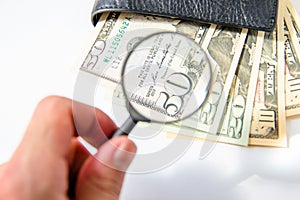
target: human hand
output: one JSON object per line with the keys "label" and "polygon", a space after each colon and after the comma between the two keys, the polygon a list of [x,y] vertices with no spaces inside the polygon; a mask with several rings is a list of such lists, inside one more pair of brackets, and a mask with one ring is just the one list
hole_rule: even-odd
{"label": "human hand", "polygon": [[[77,134],[72,113],[72,101],[68,99],[60,97],[47,97],[39,103],[34,113],[26,131],[23,140],[9,161],[0,167],[0,199],[20,199],[24,200],[47,199],[51,200],[70,199],[83,199],[87,200],[98,199],[104,200],[113,199],[118,199],[124,177],[124,172],[111,168],[98,160],[110,160],[113,165],[128,167],[133,157],[121,157],[119,153],[116,160],[116,148],[133,153],[136,153],[136,147],[133,142],[124,136],[111,139],[100,147],[95,157],[89,155],[76,138]],[[113,133],[116,127],[109,117],[99,110],[95,110],[96,117],[100,126],[106,135]]]}

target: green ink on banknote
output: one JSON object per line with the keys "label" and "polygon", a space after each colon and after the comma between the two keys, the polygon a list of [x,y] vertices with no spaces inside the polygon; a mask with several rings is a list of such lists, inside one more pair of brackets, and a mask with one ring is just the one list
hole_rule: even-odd
{"label": "green ink on banknote", "polygon": [[123,37],[126,32],[126,31],[130,24],[131,18],[127,17],[121,22],[122,26],[119,29],[114,37],[112,42],[108,49],[107,54],[102,61],[106,63],[110,62],[117,50],[121,42]]}

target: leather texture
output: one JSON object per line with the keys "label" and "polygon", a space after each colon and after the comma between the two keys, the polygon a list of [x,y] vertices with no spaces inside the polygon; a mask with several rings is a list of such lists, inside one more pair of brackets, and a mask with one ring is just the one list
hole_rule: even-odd
{"label": "leather texture", "polygon": [[277,15],[278,4],[278,0],[96,0],[95,3],[92,14],[92,21],[94,25],[97,23],[102,13],[107,11],[130,12],[163,16],[204,22],[236,27],[241,27],[266,31],[270,31],[275,27]]}

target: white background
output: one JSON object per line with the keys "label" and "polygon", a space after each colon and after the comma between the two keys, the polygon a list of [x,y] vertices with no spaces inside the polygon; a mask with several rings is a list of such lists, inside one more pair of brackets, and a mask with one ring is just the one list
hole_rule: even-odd
{"label": "white background", "polygon": [[[34,0],[20,1],[0,0],[0,70],[0,163],[7,161],[19,143],[36,105],[44,96],[55,94],[72,98],[74,82],[76,75],[72,70],[77,66],[84,50],[88,47],[94,28],[90,21],[90,15],[94,1],[74,0],[58,0],[44,1]],[[299,124],[300,118],[288,119],[287,130],[289,141],[289,148],[238,147],[226,144],[218,144],[209,156],[200,161],[198,157],[203,143],[197,140],[181,159],[171,166],[158,172],[139,175],[127,174],[122,192],[121,199],[134,200],[144,199],[148,200],[161,199],[278,199],[300,199],[300,128]],[[293,0],[293,1],[300,14],[300,1]]]}

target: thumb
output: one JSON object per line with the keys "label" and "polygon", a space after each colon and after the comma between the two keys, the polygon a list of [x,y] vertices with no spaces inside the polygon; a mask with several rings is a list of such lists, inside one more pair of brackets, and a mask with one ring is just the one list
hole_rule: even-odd
{"label": "thumb", "polygon": [[119,196],[123,181],[126,170],[130,164],[133,158],[136,151],[136,147],[134,143],[125,136],[119,136],[108,141],[99,148],[99,150],[95,156],[88,158],[82,167],[78,177],[76,188],[76,199],[94,200],[95,199],[108,200],[119,199]]}

